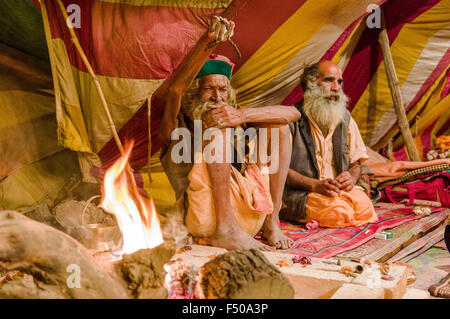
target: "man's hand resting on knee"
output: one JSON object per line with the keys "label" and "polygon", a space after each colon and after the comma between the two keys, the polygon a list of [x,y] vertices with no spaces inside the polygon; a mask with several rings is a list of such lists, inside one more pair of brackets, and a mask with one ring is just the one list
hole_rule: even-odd
{"label": "man's hand resting on knee", "polygon": [[352,190],[355,185],[355,181],[353,177],[348,171],[344,171],[344,172],[337,176],[335,180],[339,185],[339,189],[342,190],[347,191],[347,192]]}
{"label": "man's hand resting on knee", "polygon": [[314,184],[312,188],[312,192],[314,192],[327,196],[331,197],[335,197],[339,195],[340,190],[339,186],[341,185],[335,180],[331,179],[325,179],[323,180],[317,180]]}
{"label": "man's hand resting on knee", "polygon": [[359,161],[355,161],[357,162],[351,164],[349,170],[343,172],[336,177],[335,180],[339,185],[339,190],[343,190],[348,192],[352,190],[356,184],[360,175],[361,170],[360,169],[360,165]]}

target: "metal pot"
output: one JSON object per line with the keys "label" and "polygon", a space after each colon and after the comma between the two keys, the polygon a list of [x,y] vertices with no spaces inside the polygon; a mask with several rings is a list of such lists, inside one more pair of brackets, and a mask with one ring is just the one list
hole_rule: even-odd
{"label": "metal pot", "polygon": [[83,228],[83,232],[84,236],[83,241],[84,246],[90,250],[101,251],[111,251],[121,245],[122,235],[120,230],[117,224],[86,224],[84,221],[84,215],[87,207],[92,200],[101,196],[99,195],[91,197],[87,202],[82,212],[81,219],[81,228]]}
{"label": "metal pot", "polygon": [[122,235],[118,226],[117,225],[103,224],[86,224],[82,225],[85,229],[83,233],[87,236],[84,238],[83,243],[89,250],[102,251],[111,251],[119,245],[122,239]]}

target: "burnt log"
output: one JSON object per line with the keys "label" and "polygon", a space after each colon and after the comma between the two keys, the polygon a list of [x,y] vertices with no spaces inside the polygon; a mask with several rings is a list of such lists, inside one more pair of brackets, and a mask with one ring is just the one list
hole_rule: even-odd
{"label": "burnt log", "polygon": [[[106,273],[103,269],[93,258],[85,247],[71,237],[56,229],[28,218],[17,212],[11,211],[0,211],[0,276],[9,276],[10,280],[3,280],[0,289],[0,298],[120,298],[129,298],[126,287]],[[19,271],[20,275],[13,277]]]}
{"label": "burnt log", "polygon": [[199,275],[195,291],[196,297],[204,299],[292,299],[294,295],[294,289],[286,277],[257,249],[252,249],[248,250],[236,250],[223,254],[208,262],[200,268]]}
{"label": "burnt log", "polygon": [[121,269],[123,276],[129,283],[128,287],[135,298],[142,299],[160,299],[167,298],[167,291],[164,287],[164,283],[166,272],[164,269],[164,264],[168,263],[176,251],[176,247],[174,241],[167,241],[162,244],[151,249],[142,249],[129,255],[127,254],[123,255],[123,259],[118,265]]}
{"label": "burnt log", "polygon": [[41,204],[27,210],[23,212],[23,215],[38,222],[46,224],[55,228],[63,231],[63,228],[58,222],[54,216],[51,210],[47,204]]}

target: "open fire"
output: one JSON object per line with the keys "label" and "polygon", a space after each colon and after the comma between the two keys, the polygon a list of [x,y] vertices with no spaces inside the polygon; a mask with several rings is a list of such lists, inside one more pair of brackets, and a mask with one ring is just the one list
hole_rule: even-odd
{"label": "open fire", "polygon": [[122,247],[115,254],[122,256],[124,254],[130,254],[141,249],[149,248],[153,248],[163,243],[163,238],[158,217],[152,199],[142,196],[139,192],[128,168],[128,159],[134,144],[132,142],[125,146],[125,152],[106,172],[103,187],[103,197],[100,206],[115,216],[122,234]]}

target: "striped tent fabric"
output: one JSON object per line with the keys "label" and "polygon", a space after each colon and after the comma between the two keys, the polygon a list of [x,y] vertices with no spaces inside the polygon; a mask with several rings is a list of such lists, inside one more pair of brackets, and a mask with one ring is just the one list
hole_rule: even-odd
{"label": "striped tent fabric", "polygon": [[[63,1],[64,7],[70,12],[70,5],[77,4],[75,8],[79,14],[79,29],[75,26],[74,31],[89,62],[98,79],[116,127],[120,130],[121,143],[133,140],[135,145],[130,162],[135,172],[135,177],[139,187],[144,188],[149,184],[149,175],[138,171],[151,163],[157,167],[154,178],[156,186],[151,195],[161,198],[164,204],[170,205],[173,201],[172,191],[162,173],[157,158],[148,162],[148,105],[151,104],[151,134],[154,153],[161,147],[159,141],[153,140],[157,133],[163,109],[165,89],[161,84],[175,69],[205,31],[211,16],[221,14],[231,1],[215,1],[69,1]],[[65,147],[78,152],[80,166],[85,181],[94,181],[90,167],[101,167],[95,171],[97,177],[119,157],[119,151],[113,140],[106,114],[87,68],[73,44],[65,20],[57,1],[41,1],[39,8],[43,16],[44,25],[55,87],[56,115],[58,126],[58,140]]]}
{"label": "striped tent fabric", "polygon": [[[133,139],[135,143],[130,162],[137,173],[140,186],[149,186],[149,177],[144,174],[147,165],[158,166],[157,152],[161,145],[156,137],[164,106],[164,99],[169,80],[205,30],[212,15],[221,15],[236,22],[234,40],[243,55],[238,61],[236,53],[229,43],[220,44],[216,52],[227,56],[236,63],[232,84],[238,92],[238,103],[248,107],[283,104],[291,105],[301,100],[303,93],[299,85],[299,78],[306,65],[323,60],[332,60],[343,69],[344,90],[350,99],[348,108],[359,127],[365,143],[376,151],[381,151],[392,139],[395,151],[392,159],[408,160],[398,126],[378,40],[380,11],[383,11],[392,54],[407,115],[415,142],[422,157],[431,148],[436,137],[449,134],[450,114],[450,72],[450,0],[287,0],[281,1],[259,0],[173,0],[86,0],[82,1],[64,0],[64,7],[77,3],[81,12],[80,27],[74,29],[84,51],[98,78],[122,141]],[[85,66],[71,41],[64,17],[55,1],[43,0],[39,3],[33,0],[42,13],[55,87],[56,113],[58,128],[58,139],[63,146],[79,152],[79,161],[87,179],[90,166],[107,167],[121,155],[112,138],[100,100]],[[152,161],[148,159],[149,131],[148,120],[150,116],[150,120]]]}
{"label": "striped tent fabric", "polygon": [[37,205],[49,205],[57,200],[61,190],[69,188],[71,183],[79,178],[80,174],[76,154],[58,144],[56,132],[57,126],[55,119],[55,101],[50,66],[48,62],[48,55],[41,15],[31,1],[0,0],[0,130],[0,209],[24,212]]}
{"label": "striped tent fabric", "polygon": [[[221,13],[223,5],[220,0],[208,6],[182,7],[184,1],[78,1],[78,11],[80,15],[80,28],[73,28],[94,72],[97,76],[110,109],[115,125],[119,128],[125,125],[147,102],[148,98],[181,61],[205,30],[210,16]],[[55,96],[57,100],[57,115],[59,139],[64,146],[86,155],[86,159],[94,165],[99,153],[112,136],[109,130],[102,104],[86,67],[72,42],[66,22],[56,1],[42,1],[41,4],[53,73],[56,77],[55,86]],[[64,1],[64,7],[68,8],[74,1]],[[157,119],[160,110],[154,110]]]}
{"label": "striped tent fabric", "polygon": [[[238,97],[242,104],[250,106],[284,104],[290,105],[301,100],[302,92],[297,82],[305,65],[322,60],[332,60],[343,69],[344,91],[350,98],[349,109],[358,125],[366,144],[377,151],[385,147],[389,140],[394,138],[395,160],[408,160],[399,131],[378,40],[379,28],[368,26],[367,18],[371,18],[373,5],[381,7],[385,17],[387,31],[405,108],[416,144],[422,156],[430,149],[436,136],[448,134],[450,117],[449,105],[450,75],[448,71],[450,63],[450,1],[429,1],[392,0],[388,1],[342,1],[338,2],[302,1],[292,1],[292,11],[262,44],[258,43],[246,52],[248,57],[233,78],[233,83],[239,92]],[[262,13],[257,18],[246,20],[250,30],[264,29],[270,18]],[[270,1],[258,2],[260,8],[270,7]],[[251,35],[236,33],[236,37],[247,38]],[[237,11],[236,17],[245,16],[244,10]],[[257,12],[258,8],[251,8],[249,12]],[[246,40],[236,39],[238,44]]]}

